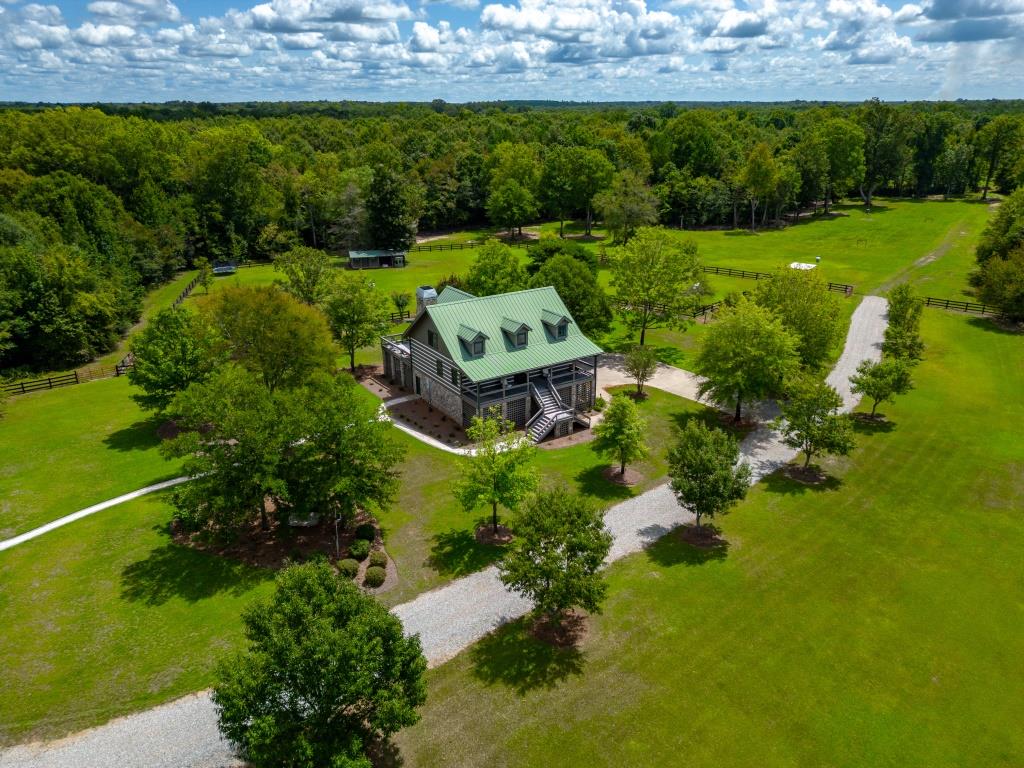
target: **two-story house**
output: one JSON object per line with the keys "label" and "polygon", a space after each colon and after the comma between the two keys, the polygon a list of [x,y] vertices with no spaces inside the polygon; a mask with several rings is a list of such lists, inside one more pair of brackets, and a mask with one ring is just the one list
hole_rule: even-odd
{"label": "two-story house", "polygon": [[467,426],[472,416],[485,415],[494,407],[539,442],[550,434],[561,436],[571,432],[575,424],[590,426],[586,413],[592,409],[596,393],[597,357],[603,351],[579,330],[554,287],[545,287],[480,298],[449,286],[439,293],[424,285],[417,290],[417,316],[405,333],[381,338],[385,377],[419,396],[457,422]]}

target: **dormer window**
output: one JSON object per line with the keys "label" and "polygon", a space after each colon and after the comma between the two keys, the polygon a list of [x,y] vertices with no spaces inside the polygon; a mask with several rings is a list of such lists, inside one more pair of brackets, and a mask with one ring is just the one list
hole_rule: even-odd
{"label": "dormer window", "polygon": [[487,335],[478,330],[465,325],[460,325],[458,331],[457,335],[461,343],[468,354],[475,357],[484,354]]}
{"label": "dormer window", "polygon": [[542,321],[550,334],[557,339],[563,339],[567,338],[567,332],[568,324],[573,321],[564,314],[547,310],[542,310]]}
{"label": "dormer window", "polygon": [[528,325],[520,320],[512,319],[505,317],[501,324],[501,328],[511,345],[515,348],[519,348],[526,347],[528,343],[528,335],[532,328]]}

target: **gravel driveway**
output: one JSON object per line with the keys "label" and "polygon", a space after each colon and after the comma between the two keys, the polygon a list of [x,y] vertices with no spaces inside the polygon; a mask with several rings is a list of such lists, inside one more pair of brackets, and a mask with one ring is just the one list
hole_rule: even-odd
{"label": "gravel driveway", "polygon": [[[203,692],[52,742],[19,746],[0,753],[0,768],[206,768],[239,765],[217,730],[215,710],[207,692]],[[419,633],[430,667],[443,663],[494,629],[527,613],[529,602],[505,590],[493,566],[425,594],[391,610],[403,621],[407,633]],[[638,551],[677,526],[692,519],[692,515],[678,505],[666,484],[609,508],[604,519],[614,539],[608,562]],[[881,297],[866,296],[853,315],[844,350],[827,381],[843,395],[845,411],[856,406],[856,397],[850,392],[848,379],[862,360],[880,358],[888,304]],[[794,457],[796,452],[781,443],[771,429],[763,425],[745,439],[740,449],[753,468],[753,483]],[[678,369],[660,370],[650,384],[678,394],[695,391],[696,376]]]}

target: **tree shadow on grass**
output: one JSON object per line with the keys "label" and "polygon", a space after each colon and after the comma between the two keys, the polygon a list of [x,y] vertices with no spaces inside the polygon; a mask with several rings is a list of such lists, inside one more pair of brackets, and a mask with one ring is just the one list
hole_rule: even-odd
{"label": "tree shadow on grass", "polygon": [[789,496],[799,496],[809,493],[818,493],[838,490],[842,485],[844,481],[829,474],[822,482],[810,484],[795,480],[787,476],[784,468],[775,471],[763,478],[761,482],[768,492]]}
{"label": "tree shadow on grass", "polygon": [[[658,540],[644,551],[649,559],[660,566],[669,567],[678,565],[699,566],[711,562],[725,560],[728,554],[729,542],[716,536],[706,545],[697,547],[684,539],[685,526],[680,526]],[[714,529],[705,522],[704,527]]]}
{"label": "tree shadow on grass", "polygon": [[111,433],[103,439],[104,445],[110,449],[119,451],[148,450],[159,445],[161,440],[157,431],[162,421],[156,417],[147,419],[136,422],[129,426]]}
{"label": "tree shadow on grass", "polygon": [[870,414],[861,414],[859,413],[854,415],[851,421],[854,432],[860,435],[871,435],[891,432],[896,428],[896,424],[884,418],[884,414],[877,414],[878,418],[871,418]]}
{"label": "tree shadow on grass", "polygon": [[501,684],[509,687],[521,696],[532,690],[540,688],[551,690],[568,678],[582,674],[584,658],[583,653],[576,647],[559,648],[536,639],[529,634],[530,618],[526,618],[504,627],[480,640],[470,651],[474,677],[488,685]]}
{"label": "tree shadow on grass", "polygon": [[430,566],[439,573],[448,576],[461,576],[478,571],[497,561],[505,551],[504,547],[480,543],[476,539],[473,530],[453,529],[434,536],[429,561]]}
{"label": "tree shadow on grass", "polygon": [[390,738],[385,740],[373,742],[368,745],[367,754],[374,768],[400,768],[406,764],[398,746]]}
{"label": "tree shadow on grass", "polygon": [[162,605],[173,598],[181,598],[189,602],[195,602],[226,592],[232,595],[244,594],[266,580],[273,578],[273,573],[240,563],[169,542],[152,550],[145,558],[126,565],[122,570],[122,598],[152,606]]}
{"label": "tree shadow on grass", "polygon": [[607,465],[601,463],[579,471],[575,477],[580,493],[605,501],[613,501],[624,500],[632,497],[633,493],[629,487],[614,483],[605,478],[603,473]]}
{"label": "tree shadow on grass", "polygon": [[723,417],[722,413],[710,407],[699,411],[678,411],[670,413],[670,418],[673,425],[680,430],[685,429],[688,423],[693,420],[700,420],[709,428],[719,428],[737,440],[742,440],[756,428],[745,422],[736,424],[730,416]]}
{"label": "tree shadow on grass", "polygon": [[972,317],[966,321],[969,325],[982,330],[1002,335],[1017,336],[1024,336],[1024,326],[1016,329],[1000,321],[993,317]]}

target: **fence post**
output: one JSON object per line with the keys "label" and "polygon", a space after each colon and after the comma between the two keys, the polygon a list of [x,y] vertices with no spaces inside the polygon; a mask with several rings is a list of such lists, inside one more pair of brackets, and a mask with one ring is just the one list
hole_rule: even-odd
{"label": "fence post", "polygon": [[80,383],[79,376],[77,369],[74,372],[75,379],[75,383],[78,384]]}

